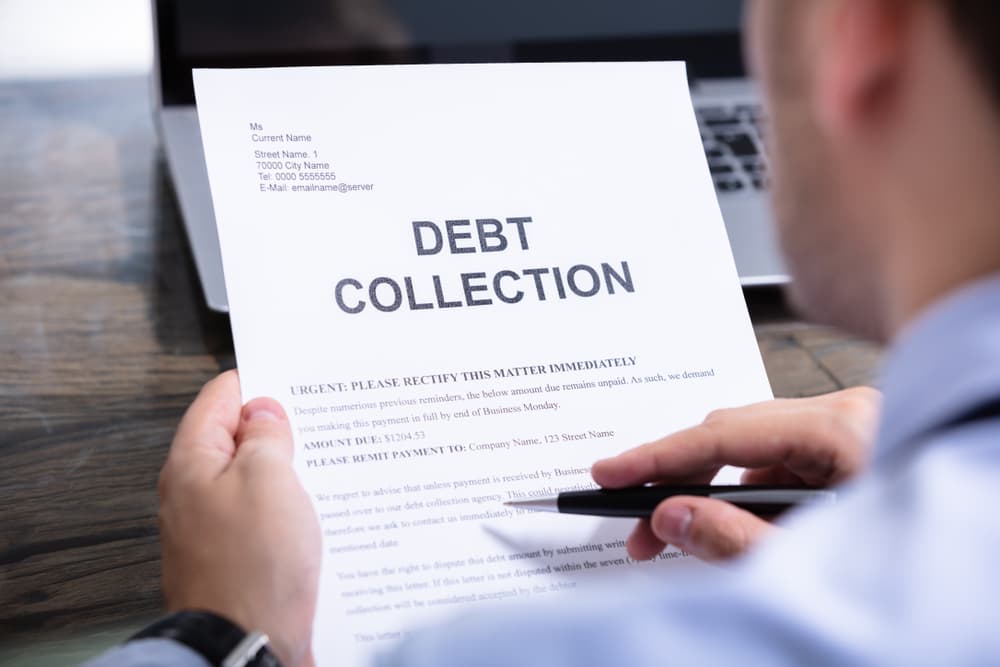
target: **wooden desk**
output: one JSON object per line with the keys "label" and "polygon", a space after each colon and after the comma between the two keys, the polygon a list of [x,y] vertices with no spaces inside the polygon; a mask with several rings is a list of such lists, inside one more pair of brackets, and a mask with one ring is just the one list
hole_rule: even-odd
{"label": "wooden desk", "polygon": [[[105,627],[125,627],[156,614],[160,607],[156,479],[176,422],[203,382],[234,363],[228,319],[205,309],[152,123],[146,79],[134,79],[0,85],[0,557],[0,647],[35,638],[90,633]],[[807,396],[869,381],[878,355],[874,348],[834,332],[794,321],[775,292],[751,294],[751,311],[776,396]]]}

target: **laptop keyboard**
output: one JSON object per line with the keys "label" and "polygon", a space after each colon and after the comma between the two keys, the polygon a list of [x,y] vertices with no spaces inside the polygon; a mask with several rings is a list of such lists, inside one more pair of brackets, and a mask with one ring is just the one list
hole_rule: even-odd
{"label": "laptop keyboard", "polygon": [[762,108],[757,105],[744,105],[722,106],[697,106],[696,113],[711,173],[718,193],[723,194],[767,190],[769,183],[763,139],[766,128]]}

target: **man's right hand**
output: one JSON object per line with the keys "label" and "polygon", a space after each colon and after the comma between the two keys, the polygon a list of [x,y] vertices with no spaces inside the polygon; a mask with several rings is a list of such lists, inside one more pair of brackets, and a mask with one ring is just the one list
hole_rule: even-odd
{"label": "man's right hand", "polygon": [[[692,485],[709,483],[725,464],[746,468],[742,483],[818,488],[835,485],[855,475],[865,467],[876,427],[881,399],[880,392],[865,386],[811,398],[774,400],[744,407],[714,411],[699,425],[595,463],[592,470],[594,480],[604,488],[620,488],[649,483]],[[705,560],[719,560],[739,555],[773,529],[771,524],[722,500],[686,496],[670,498],[659,505],[650,520],[641,520],[628,540],[629,555],[639,560],[650,559],[671,544]]]}

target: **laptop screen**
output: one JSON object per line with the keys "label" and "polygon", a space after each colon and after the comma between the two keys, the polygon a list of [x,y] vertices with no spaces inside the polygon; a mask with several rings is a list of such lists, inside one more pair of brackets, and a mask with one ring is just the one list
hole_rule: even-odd
{"label": "laptop screen", "polygon": [[740,76],[742,72],[739,38],[743,0],[502,0],[288,0],[158,0],[157,18],[161,90],[164,104],[193,104],[192,67],[227,67],[407,63],[641,60],[687,60],[692,77]]}

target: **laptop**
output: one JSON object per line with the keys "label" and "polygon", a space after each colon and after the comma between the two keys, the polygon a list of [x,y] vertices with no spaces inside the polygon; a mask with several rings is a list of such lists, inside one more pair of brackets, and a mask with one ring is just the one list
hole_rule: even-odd
{"label": "laptop", "polygon": [[228,67],[426,63],[645,60],[685,60],[688,64],[690,82],[706,151],[741,281],[745,286],[782,284],[788,280],[776,246],[767,196],[768,168],[761,138],[763,121],[757,94],[743,72],[740,38],[742,0],[502,0],[284,0],[280,4],[259,0],[152,0],[155,38],[154,103],[156,120],[207,305],[214,310],[228,311],[220,253],[195,107],[191,70],[197,67]]}

